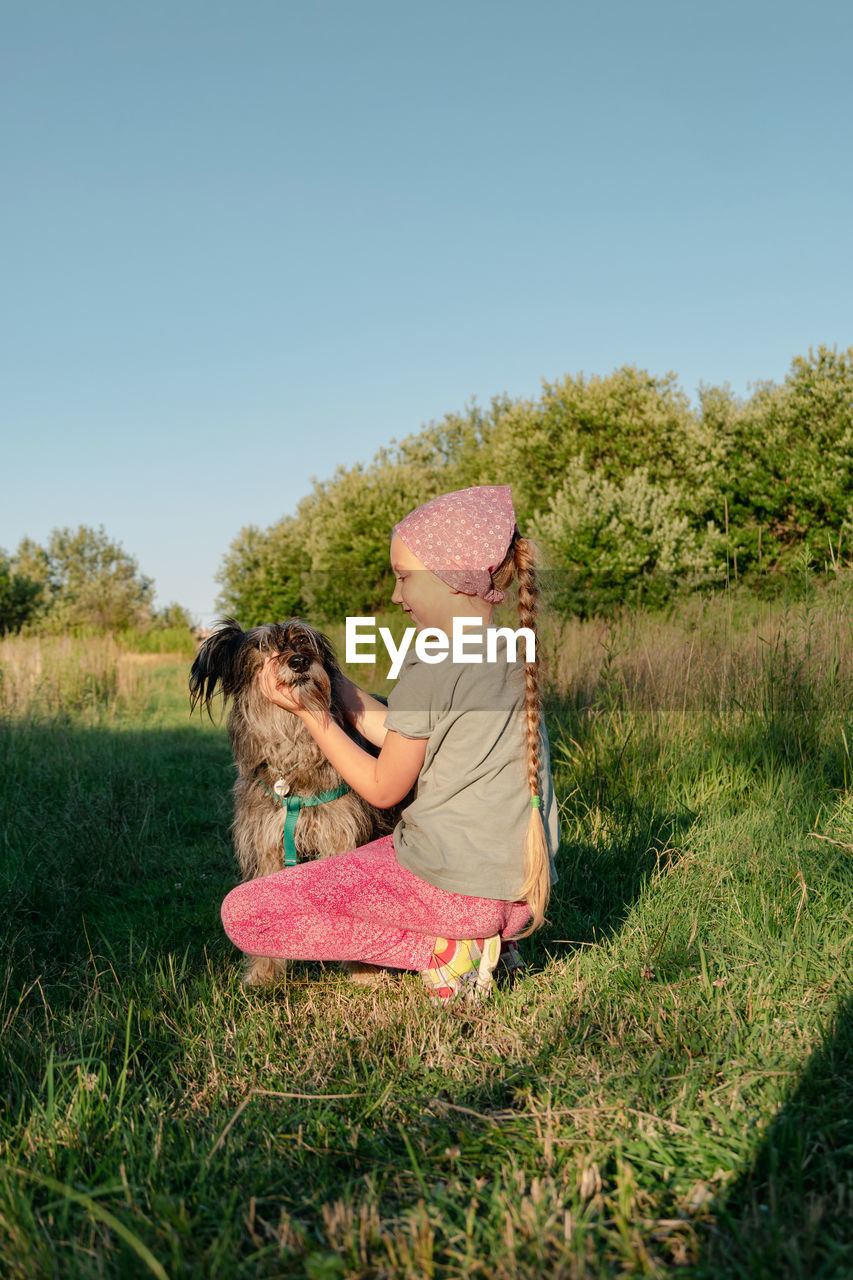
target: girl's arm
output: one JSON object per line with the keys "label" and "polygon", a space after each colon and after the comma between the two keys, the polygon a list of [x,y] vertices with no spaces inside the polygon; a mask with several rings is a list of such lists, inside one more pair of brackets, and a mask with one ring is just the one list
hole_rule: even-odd
{"label": "girl's arm", "polygon": [[368,694],[347,677],[342,674],[334,679],[343,712],[348,722],[366,738],[376,746],[381,747],[385,740],[386,732],[384,723],[388,707]]}
{"label": "girl's arm", "polygon": [[327,717],[325,721],[301,706],[290,687],[278,681],[278,656],[274,655],[266,662],[259,675],[260,690],[268,699],[285,710],[298,715],[327,758],[351,787],[366,800],[380,808],[387,808],[401,801],[413,785],[423,764],[428,739],[408,738],[391,730],[385,731],[379,757],[374,757],[355,743],[337,723]]}

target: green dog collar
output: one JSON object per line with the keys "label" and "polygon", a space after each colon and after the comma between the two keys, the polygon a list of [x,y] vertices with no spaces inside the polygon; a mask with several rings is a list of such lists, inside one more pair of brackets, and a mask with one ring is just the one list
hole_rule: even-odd
{"label": "green dog collar", "polygon": [[286,809],[286,815],[283,834],[284,860],[286,868],[297,865],[298,859],[295,844],[295,829],[301,809],[311,807],[334,800],[341,797],[351,790],[349,784],[343,783],[334,788],[328,789],[315,796],[301,796],[293,795],[281,796],[260,780],[257,780],[260,787],[270,796],[281,804],[282,808]]}

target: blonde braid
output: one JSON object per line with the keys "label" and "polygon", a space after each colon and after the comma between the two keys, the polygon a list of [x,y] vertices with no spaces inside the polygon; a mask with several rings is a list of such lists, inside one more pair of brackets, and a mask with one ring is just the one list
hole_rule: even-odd
{"label": "blonde braid", "polygon": [[524,844],[524,880],[521,896],[528,904],[532,913],[531,921],[520,937],[527,936],[543,925],[550,893],[550,866],[539,792],[541,699],[540,688],[541,663],[536,621],[540,590],[535,565],[535,547],[516,532],[505,560],[492,576],[494,584],[502,589],[515,577],[518,582],[518,609],[520,626],[531,629],[535,638],[535,660],[525,664],[525,705],[528,788],[532,802]]}

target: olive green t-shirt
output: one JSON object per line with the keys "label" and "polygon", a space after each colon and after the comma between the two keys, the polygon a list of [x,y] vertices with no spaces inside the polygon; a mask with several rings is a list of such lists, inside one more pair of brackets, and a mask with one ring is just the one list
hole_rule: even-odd
{"label": "olive green t-shirt", "polygon": [[[524,844],[530,813],[524,704],[524,644],[519,645],[517,662],[508,662],[506,636],[496,636],[496,661],[480,663],[453,662],[450,654],[432,665],[418,659],[412,646],[403,661],[397,683],[389,696],[385,726],[409,738],[429,738],[425,758],[415,786],[415,797],[394,829],[393,838],[398,862],[424,880],[453,893],[513,901],[520,899],[523,884]],[[548,739],[544,720],[540,719],[539,795],[553,882],[557,879],[554,861],[559,842],[558,812],[552,781]],[[466,652],[476,652],[475,631],[468,630],[465,640]]]}

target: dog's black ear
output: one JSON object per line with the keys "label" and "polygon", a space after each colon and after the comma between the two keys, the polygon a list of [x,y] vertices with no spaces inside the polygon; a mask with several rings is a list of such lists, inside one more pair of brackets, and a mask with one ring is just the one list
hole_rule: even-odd
{"label": "dog's black ear", "polygon": [[234,618],[227,617],[221,620],[217,628],[203,643],[192,665],[189,681],[191,712],[199,704],[211,715],[211,702],[218,683],[225,698],[234,693],[237,674],[237,658],[245,639],[245,634]]}
{"label": "dog's black ear", "polygon": [[314,630],[313,635],[318,647],[323,665],[326,671],[332,676],[341,674],[335,650],[329,638],[322,632]]}

